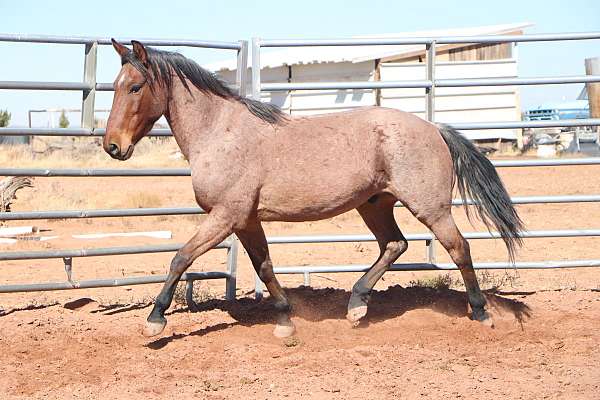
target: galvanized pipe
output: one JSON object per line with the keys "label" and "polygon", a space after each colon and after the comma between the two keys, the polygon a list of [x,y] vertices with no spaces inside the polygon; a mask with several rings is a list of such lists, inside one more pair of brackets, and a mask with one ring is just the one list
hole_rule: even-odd
{"label": "galvanized pipe", "polygon": [[592,75],[585,75],[581,76],[542,77],[524,78],[486,78],[464,79],[439,79],[434,82],[437,87],[462,87],[485,86],[505,86],[534,85],[557,84],[569,84],[595,82],[600,82],[600,76]]}
{"label": "galvanized pipe", "polygon": [[190,169],[185,168],[129,169],[52,169],[24,168],[20,169],[16,168],[0,168],[0,176],[23,176],[46,177],[116,177],[139,176],[150,176],[154,177],[161,176],[191,176]]}
{"label": "galvanized pipe", "polygon": [[[525,262],[517,262],[513,263],[505,262],[486,262],[473,264],[473,269],[545,269],[568,268],[593,267],[600,267],[600,260],[595,259],[589,260],[559,261]],[[287,266],[273,268],[276,274],[291,274],[322,273],[356,272],[359,273],[366,272],[372,265],[337,265],[335,266]],[[416,271],[439,270],[457,270],[456,265],[451,263],[439,263],[435,264],[423,263],[408,263],[404,264],[393,264],[389,271]]]}
{"label": "galvanized pipe", "polygon": [[81,82],[51,82],[41,81],[37,82],[33,81],[0,81],[0,89],[21,90],[89,90],[93,89],[93,86],[87,83]]}
{"label": "galvanized pipe", "polygon": [[[26,292],[64,290],[127,286],[146,284],[164,283],[167,279],[167,275],[151,275],[153,276],[104,279],[67,282],[59,282],[32,284],[20,284],[0,285],[0,293]],[[197,280],[222,279],[229,279],[229,273],[212,271],[213,272],[190,272],[184,273],[179,280],[191,282]]]}
{"label": "galvanized pipe", "polygon": [[[101,37],[76,36],[40,35],[18,34],[8,34],[0,33],[0,42],[17,42],[40,43],[71,44],[87,44],[95,42],[101,45],[112,45],[111,38]],[[116,40],[124,44],[130,44],[132,40],[137,40],[148,46],[172,46],[195,47],[222,49],[239,50],[242,45],[238,42],[212,41],[204,41],[180,39],[124,38],[116,38]]]}
{"label": "galvanized pipe", "polygon": [[320,82],[276,83],[266,83],[260,85],[261,91],[278,91],[301,90],[324,90],[333,89],[337,90],[358,89],[370,89],[393,88],[428,88],[432,86],[432,80],[407,80],[405,81],[379,81],[357,82]]}
{"label": "galvanized pipe", "polygon": [[[595,126],[600,126],[600,119],[590,119],[551,120],[537,121],[519,121],[497,122],[454,123],[447,124],[458,130],[493,129],[508,129],[531,128],[558,127]],[[105,129],[99,128],[93,130],[77,128],[0,128],[0,136],[58,136],[101,137],[105,135]],[[153,137],[173,136],[169,129],[154,129],[146,136]]]}
{"label": "galvanized pipe", "polygon": [[[0,136],[46,136],[69,137],[73,136],[76,137],[101,137],[105,135],[105,129],[103,128],[88,129],[82,128],[4,128],[0,128]],[[170,129],[152,129],[147,136],[152,137],[157,137],[172,136]]]}
{"label": "galvanized pipe", "polygon": [[482,43],[528,42],[581,40],[600,39],[600,32],[583,32],[579,33],[547,34],[511,35],[494,35],[472,36],[427,37],[395,38],[339,39],[263,39],[257,44],[261,47],[303,47],[326,46],[353,46],[376,45],[408,45],[427,44],[435,41],[439,44]]}
{"label": "galvanized pipe", "polygon": [[[269,83],[261,84],[261,91],[282,91],[297,90],[358,89],[405,88],[427,88],[432,86],[432,82],[428,80],[406,80],[404,81],[345,82],[308,82],[286,83]],[[435,81],[435,85],[440,87],[502,86],[525,85],[560,84],[569,84],[595,82],[600,82],[600,76],[590,75],[582,76],[545,77],[533,78],[487,78],[465,79],[440,79]],[[9,81],[0,81],[0,89],[23,90],[85,90],[110,91],[114,90],[112,83],[98,83],[92,84],[83,82]]]}
{"label": "galvanized pipe", "polygon": [[[349,235],[315,235],[293,236],[285,236],[267,237],[268,244],[306,244],[329,243],[371,242],[376,240],[374,236],[370,234],[351,234]],[[549,230],[527,231],[521,233],[519,237],[523,238],[576,237],[591,237],[600,236],[600,229],[593,229],[589,230]],[[467,239],[495,239],[501,237],[500,233],[496,232],[467,232],[462,235]],[[435,237],[430,233],[405,234],[406,241],[424,241],[431,240]]]}
{"label": "galvanized pipe", "polygon": [[[0,261],[17,260],[41,259],[74,257],[88,257],[118,255],[169,252],[177,251],[184,245],[180,243],[175,244],[170,244],[143,246],[134,246],[116,247],[100,248],[78,249],[47,250],[39,251],[26,251],[0,252]],[[224,241],[213,248],[220,249],[230,247],[230,241]]]}
{"label": "galvanized pipe", "polygon": [[159,216],[164,215],[179,215],[202,214],[206,212],[198,207],[166,207],[162,208],[159,207],[155,208],[136,208],[114,209],[80,210],[48,211],[12,212],[0,212],[0,221],[17,220],[63,219],[86,218],[123,217]]}
{"label": "galvanized pipe", "polygon": [[600,119],[595,119],[589,118],[587,119],[552,120],[532,121],[520,121],[498,122],[486,122],[464,123],[453,123],[447,124],[458,130],[489,129],[509,129],[532,128],[557,127],[595,126],[600,126]]}
{"label": "galvanized pipe", "polygon": [[[51,169],[29,168],[0,168],[0,176],[20,176],[53,177],[114,177],[137,176],[191,176],[191,169],[183,168],[132,169]],[[574,159],[558,159],[514,160],[493,160],[492,164],[498,167],[566,166],[581,165],[600,165],[600,158],[576,158]],[[588,199],[582,201],[596,201]]]}
{"label": "galvanized pipe", "polygon": [[[203,214],[206,212],[198,207],[159,207],[155,208],[137,208],[115,209],[79,210],[49,211],[11,212],[0,212],[0,221],[17,220],[65,219],[78,218],[126,217],[154,216],[167,215],[180,215]],[[567,203],[600,202],[600,195],[567,195],[565,196],[534,196],[512,197],[511,199],[513,204],[534,204]],[[462,206],[464,202],[460,199],[454,199],[451,205],[458,206]],[[472,205],[476,204],[473,200],[468,199],[467,204]],[[396,202],[395,207],[404,207],[400,202]]]}
{"label": "galvanized pipe", "polygon": [[251,95],[253,99],[260,101],[261,99],[261,78],[260,74],[261,72],[260,49],[260,38],[253,38],[252,41],[252,91]]}

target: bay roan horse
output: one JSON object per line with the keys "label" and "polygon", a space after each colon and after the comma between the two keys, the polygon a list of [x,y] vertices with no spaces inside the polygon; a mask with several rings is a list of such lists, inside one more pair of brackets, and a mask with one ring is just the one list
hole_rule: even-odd
{"label": "bay roan horse", "polygon": [[494,227],[502,234],[512,260],[523,226],[494,167],[471,143],[450,127],[435,125],[403,111],[376,107],[367,107],[347,112],[305,117],[287,116],[277,107],[239,96],[214,75],[180,54],[147,48],[135,40],[131,50],[113,40],[113,45],[121,59],[122,68],[114,82],[114,99],[103,144],[105,151],[115,159],[126,160],[132,155],[136,143],[150,131],[155,121],[164,115],[178,144],[191,166],[193,187],[197,202],[207,213],[194,236],[178,251],[172,261],[167,279],[148,318],[143,334],[149,337],[161,333],[166,323],[164,312],[169,307],[179,278],[196,258],[235,233],[247,251],[257,273],[273,298],[277,314],[276,337],[290,336],[295,328],[289,316],[291,306],[274,274],[261,221],[307,221],[329,218],[356,208],[378,241],[381,255],[354,286],[348,306],[347,318],[354,325],[365,316],[371,290],[387,269],[407,248],[407,242],[394,220],[393,207],[397,199],[433,232],[462,273],[473,319],[492,325],[473,268],[468,244],[457,228],[451,214],[451,199],[455,182],[463,199],[473,198],[478,214],[488,227]]}

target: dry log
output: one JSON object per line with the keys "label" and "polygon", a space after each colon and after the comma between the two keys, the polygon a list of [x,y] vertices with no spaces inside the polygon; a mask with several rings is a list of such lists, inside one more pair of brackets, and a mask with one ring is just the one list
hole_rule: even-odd
{"label": "dry log", "polygon": [[19,177],[8,177],[0,181],[0,212],[6,212],[10,211],[10,206],[12,202],[16,199],[16,192],[21,189],[27,187],[33,187],[33,177],[28,177],[21,176]]}

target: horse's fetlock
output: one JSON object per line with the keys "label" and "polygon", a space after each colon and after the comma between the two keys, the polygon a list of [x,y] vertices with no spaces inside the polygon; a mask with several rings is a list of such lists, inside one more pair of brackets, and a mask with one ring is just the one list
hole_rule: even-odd
{"label": "horse's fetlock", "polygon": [[288,300],[286,298],[285,300],[281,300],[277,301],[274,303],[274,307],[278,312],[287,313],[291,312],[292,307]]}
{"label": "horse's fetlock", "polygon": [[386,251],[390,252],[394,257],[400,256],[403,253],[408,249],[408,242],[405,240],[402,240],[398,241],[392,241],[387,243],[386,246]]}

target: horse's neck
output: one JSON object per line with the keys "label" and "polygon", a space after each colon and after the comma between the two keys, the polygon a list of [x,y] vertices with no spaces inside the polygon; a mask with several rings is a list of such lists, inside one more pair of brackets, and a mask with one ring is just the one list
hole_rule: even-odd
{"label": "horse's neck", "polygon": [[183,154],[189,160],[194,146],[217,139],[217,124],[222,117],[228,114],[227,110],[229,101],[212,94],[203,93],[190,84],[191,93],[178,81],[174,82],[168,102],[168,110],[165,116],[168,122],[172,132]]}

